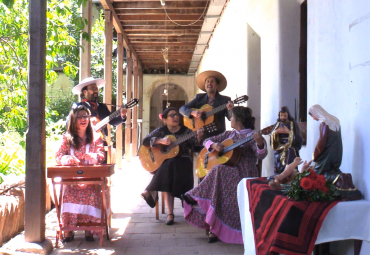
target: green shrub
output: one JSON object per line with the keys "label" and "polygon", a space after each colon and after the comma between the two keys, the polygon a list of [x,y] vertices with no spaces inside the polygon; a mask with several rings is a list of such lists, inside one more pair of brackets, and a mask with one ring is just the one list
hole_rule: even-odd
{"label": "green shrub", "polygon": [[4,180],[4,176],[12,174],[16,174],[17,175],[25,173],[25,147],[24,138],[20,136],[18,132],[4,131],[6,132],[0,133],[0,181],[1,184]]}

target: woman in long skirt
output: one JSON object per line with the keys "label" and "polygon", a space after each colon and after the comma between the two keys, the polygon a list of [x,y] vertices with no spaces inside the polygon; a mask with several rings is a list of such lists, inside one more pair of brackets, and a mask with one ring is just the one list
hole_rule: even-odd
{"label": "woman in long skirt", "polygon": [[251,140],[240,146],[241,152],[241,156],[239,161],[234,167],[223,165],[218,165],[214,166],[198,186],[188,192],[183,196],[185,201],[184,205],[185,211],[184,210],[185,219],[191,224],[197,227],[209,230],[209,243],[216,242],[219,238],[222,242],[243,244],[240,219],[237,200],[237,185],[244,177],[258,177],[258,170],[256,166],[257,159],[261,159],[265,158],[267,154],[266,141],[258,132],[253,132],[255,119],[252,115],[252,110],[247,107],[238,106],[231,109],[231,126],[235,129],[232,131],[227,131],[217,136],[206,139],[203,144],[209,151],[215,150],[221,152],[224,148],[223,141],[227,139],[232,139],[234,143],[249,136],[254,136]]}

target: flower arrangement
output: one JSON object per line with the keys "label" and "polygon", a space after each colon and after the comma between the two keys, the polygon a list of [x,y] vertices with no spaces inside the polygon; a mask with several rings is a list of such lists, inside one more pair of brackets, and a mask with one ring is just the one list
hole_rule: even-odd
{"label": "flower arrangement", "polygon": [[291,184],[286,186],[287,196],[297,201],[302,201],[306,200],[311,201],[333,201],[339,196],[339,192],[336,188],[332,183],[326,183],[326,178],[322,175],[318,175],[313,169],[309,169],[303,172],[296,175],[293,180]]}

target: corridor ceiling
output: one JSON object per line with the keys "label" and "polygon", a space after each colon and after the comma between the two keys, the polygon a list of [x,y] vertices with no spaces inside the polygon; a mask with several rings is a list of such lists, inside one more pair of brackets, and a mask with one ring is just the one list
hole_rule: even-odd
{"label": "corridor ceiling", "polygon": [[[170,74],[193,74],[197,69],[201,58],[208,44],[216,24],[225,5],[226,0],[140,0],[136,1],[120,0],[100,0],[105,10],[111,10],[113,13],[113,23],[117,17],[122,28],[124,36],[125,44],[129,46],[140,63],[144,73],[165,73],[165,59],[163,55],[164,49],[168,48],[168,57],[167,72]],[[117,23],[115,27],[117,32]]]}

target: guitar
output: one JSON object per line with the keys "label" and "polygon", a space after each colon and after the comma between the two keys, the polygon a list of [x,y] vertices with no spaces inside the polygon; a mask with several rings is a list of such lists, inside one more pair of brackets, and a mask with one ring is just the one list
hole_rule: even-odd
{"label": "guitar", "polygon": [[102,120],[101,121],[97,118],[96,118],[98,122],[97,124],[93,125],[93,131],[96,132],[100,132],[103,137],[103,133],[100,130],[106,125],[113,119],[121,114],[121,109],[124,108],[128,109],[133,107],[137,105],[139,102],[139,100],[137,99],[131,99],[127,104],[123,105],[117,110],[106,117]]}
{"label": "guitar", "polygon": [[[226,147],[220,152],[216,151],[208,152],[207,148],[203,148],[199,154],[196,163],[196,174],[200,179],[207,175],[209,171],[213,166],[217,165],[222,164],[230,166],[235,166],[239,162],[241,154],[240,150],[236,149],[241,145],[250,141],[253,139],[253,135],[249,135],[249,136],[234,143],[232,139],[226,139],[221,143]],[[267,127],[258,132],[263,135],[267,135],[271,133],[273,127]]]}
{"label": "guitar", "polygon": [[[165,136],[170,138],[172,142],[170,145],[158,145],[158,147],[152,148],[148,146],[141,145],[138,152],[139,159],[143,168],[149,172],[153,172],[157,170],[166,159],[174,158],[179,152],[179,144],[180,144],[195,136],[196,136],[197,132],[195,130],[194,132],[184,135],[180,137],[176,140],[175,136],[171,135]],[[213,132],[217,130],[215,123],[210,124],[205,126],[200,129],[207,132]]]}
{"label": "guitar", "polygon": [[[225,109],[226,109],[227,104],[222,105],[215,108],[214,108],[208,104],[204,104],[200,109],[196,109],[194,108],[191,110],[195,110],[202,111],[202,117],[200,118],[195,118],[192,116],[190,117],[184,116],[184,125],[193,131],[197,130],[205,125],[212,123],[214,120],[214,114],[215,114]],[[237,104],[246,102],[247,101],[249,97],[246,95],[242,95],[244,96],[239,97],[233,101],[232,100],[233,104]]]}

